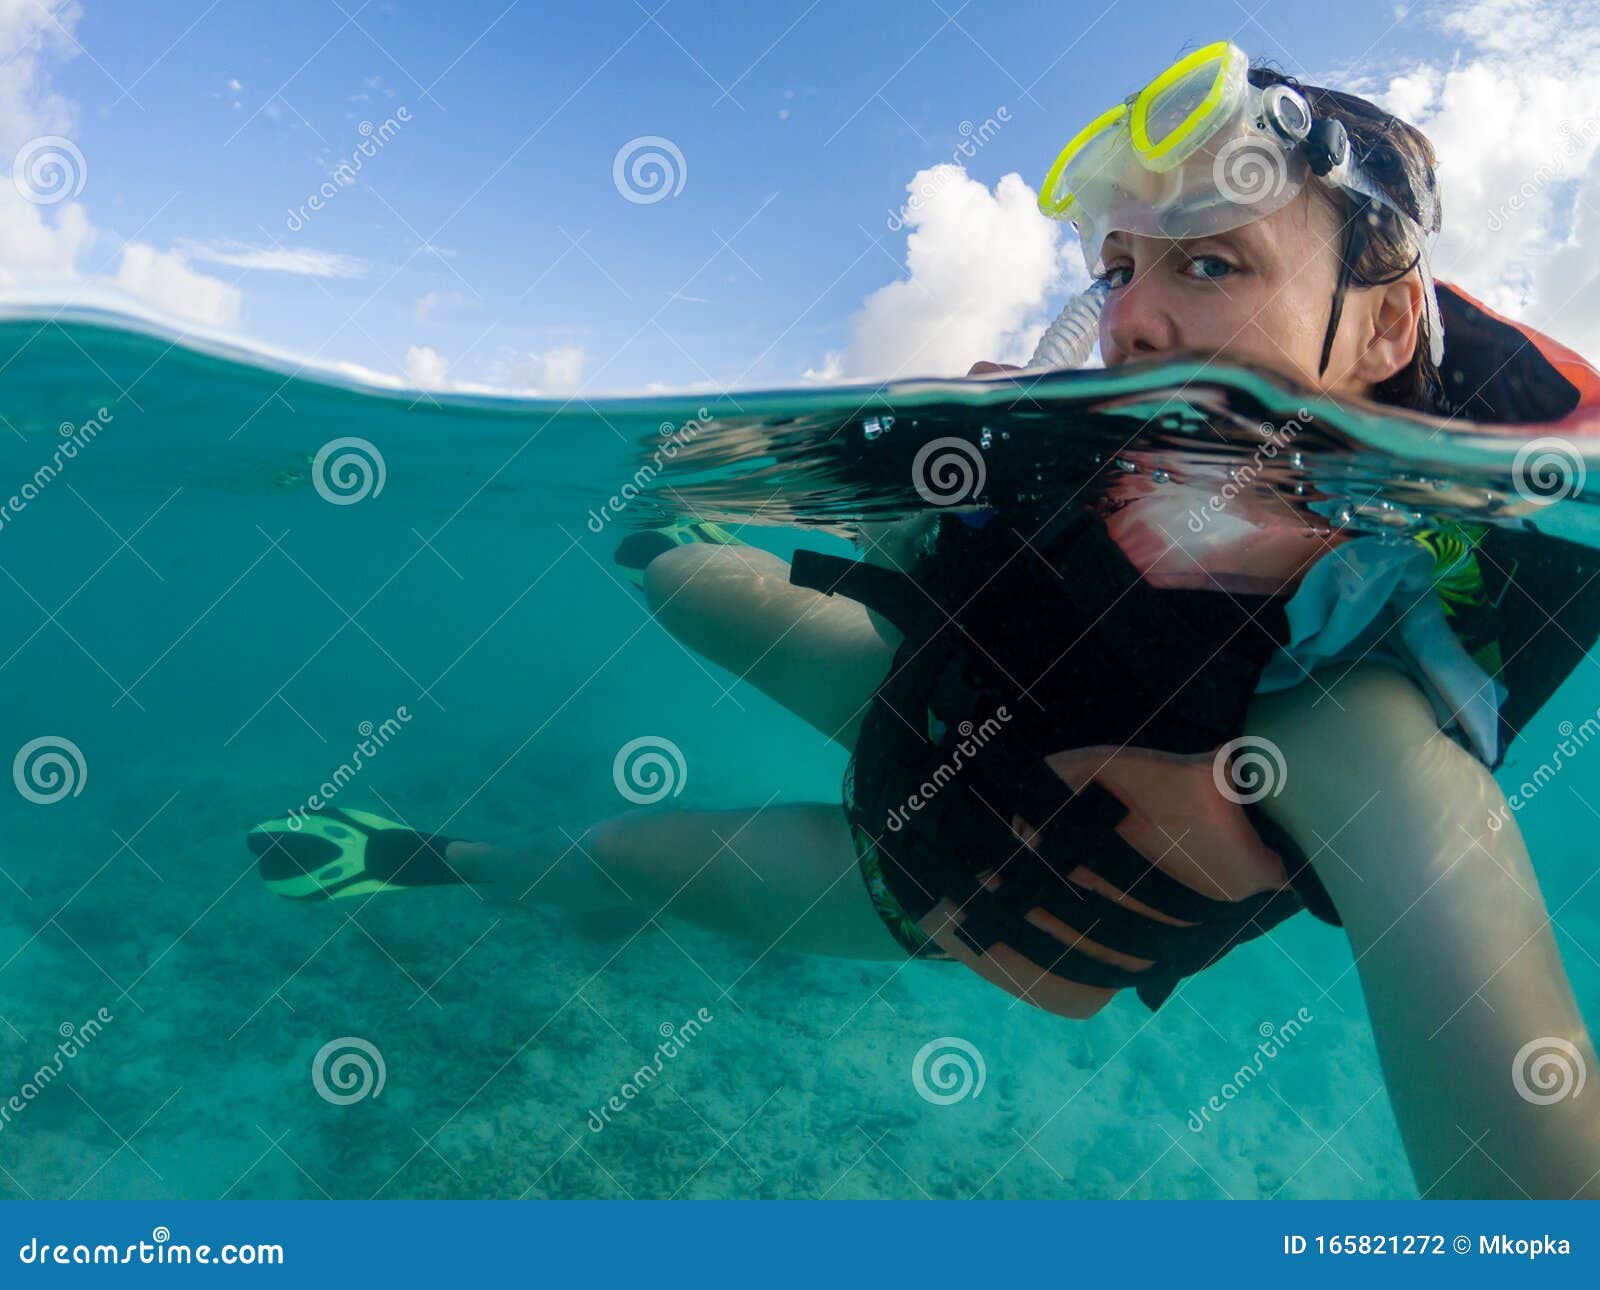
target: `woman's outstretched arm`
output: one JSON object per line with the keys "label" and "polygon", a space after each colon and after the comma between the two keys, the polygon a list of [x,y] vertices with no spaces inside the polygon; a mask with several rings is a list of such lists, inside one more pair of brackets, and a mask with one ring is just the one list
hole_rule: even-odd
{"label": "woman's outstretched arm", "polygon": [[[1468,753],[1439,733],[1429,705],[1414,685],[1391,670],[1371,664],[1316,684],[1258,699],[1251,712],[1250,733],[1270,739],[1283,752],[1288,772],[1281,793],[1262,803],[1305,849],[1340,913],[1355,955],[1389,1093],[1419,1190],[1425,1197],[1600,1197],[1600,1070],[1553,937],[1547,910],[1523,841],[1488,770]],[[1490,829],[1489,817],[1501,811],[1502,828]]]}

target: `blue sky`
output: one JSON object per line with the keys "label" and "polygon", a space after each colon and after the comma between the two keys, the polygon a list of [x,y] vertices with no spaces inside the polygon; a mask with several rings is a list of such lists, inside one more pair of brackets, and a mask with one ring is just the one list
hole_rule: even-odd
{"label": "blue sky", "polygon": [[[1413,7],[1353,0],[1337,10],[1292,3],[1062,3],[937,0],[783,0],[759,6],[701,0],[421,3],[386,0],[2,0],[0,12],[49,4],[61,19],[10,59],[39,63],[30,92],[59,94],[86,169],[79,201],[98,234],[76,271],[112,273],[129,238],[239,289],[221,321],[265,343],[390,373],[404,370],[408,352],[426,347],[456,380],[599,391],[664,386],[790,384],[851,344],[851,317],[872,293],[906,275],[906,233],[887,224],[917,172],[953,157],[965,123],[1010,116],[964,167],[987,190],[1013,170],[1031,185],[1081,120],[1144,80],[1178,50],[1224,35],[1306,79],[1368,77],[1382,85],[1424,63],[1446,72],[1485,39],[1441,28],[1439,11],[1484,10],[1485,4]],[[642,135],[667,138],[683,157],[681,192],[652,203],[626,201],[612,178],[617,150]],[[349,184],[294,229],[290,218],[377,124],[409,115]],[[1044,321],[1029,299],[1027,323]]]}

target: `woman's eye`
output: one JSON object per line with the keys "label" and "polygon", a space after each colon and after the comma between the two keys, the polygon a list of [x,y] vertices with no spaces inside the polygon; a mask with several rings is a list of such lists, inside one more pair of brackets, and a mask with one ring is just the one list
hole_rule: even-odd
{"label": "woman's eye", "polygon": [[[1200,270],[1199,276],[1209,279],[1214,279],[1224,277],[1236,271],[1234,266],[1227,261],[1217,256],[1201,255],[1192,258],[1189,262],[1188,268]],[[1219,271],[1213,272],[1206,272],[1208,266]]]}
{"label": "woman's eye", "polygon": [[1130,266],[1119,266],[1110,267],[1097,277],[1097,281],[1106,282],[1111,288],[1124,287],[1131,278],[1132,270]]}

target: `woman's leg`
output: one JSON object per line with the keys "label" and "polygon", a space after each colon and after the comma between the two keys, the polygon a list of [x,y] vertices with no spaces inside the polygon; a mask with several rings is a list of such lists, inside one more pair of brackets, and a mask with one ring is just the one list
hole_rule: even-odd
{"label": "woman's leg", "polygon": [[644,591],[651,610],[678,640],[757,688],[844,747],[853,747],[866,704],[890,667],[896,642],[879,631],[860,603],[790,585],[788,563],[754,546],[693,544],[673,548],[654,558],[644,572]]}
{"label": "woman's leg", "polygon": [[673,914],[704,927],[786,950],[861,959],[887,960],[906,957],[877,915],[860,874],[847,822],[840,806],[809,803],[770,806],[754,810],[691,812],[632,812],[582,830],[556,830],[513,847],[453,841],[445,854],[450,866],[469,882],[495,885],[514,900],[556,904],[573,909],[634,908],[646,915]]}
{"label": "woman's leg", "polygon": [[1385,668],[1366,665],[1331,684],[1331,698],[1318,703],[1322,688],[1309,686],[1256,699],[1248,730],[1278,745],[1288,770],[1279,791],[1262,805],[1296,838],[1331,895],[1354,951],[1391,1102],[1420,1191],[1433,1198],[1600,1196],[1600,1120],[1593,1096],[1576,1094],[1597,1072],[1595,1050],[1568,981],[1532,864],[1502,793],[1482,763],[1440,734],[1430,706],[1413,683]]}

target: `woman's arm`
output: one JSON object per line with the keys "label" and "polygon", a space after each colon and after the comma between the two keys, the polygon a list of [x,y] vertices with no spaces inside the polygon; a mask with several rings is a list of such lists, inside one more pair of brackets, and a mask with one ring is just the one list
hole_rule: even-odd
{"label": "woman's arm", "polygon": [[[1502,828],[1490,830],[1489,815],[1504,811],[1504,797],[1483,764],[1438,732],[1430,707],[1415,685],[1389,669],[1369,664],[1331,682],[1258,698],[1248,730],[1277,744],[1289,769],[1281,793],[1262,802],[1306,852],[1340,912],[1356,958],[1389,1094],[1418,1186],[1425,1197],[1600,1197],[1600,1069],[1557,949],[1547,910],[1523,842],[1507,810]],[[1551,1077],[1566,1094],[1550,1101]]]}

